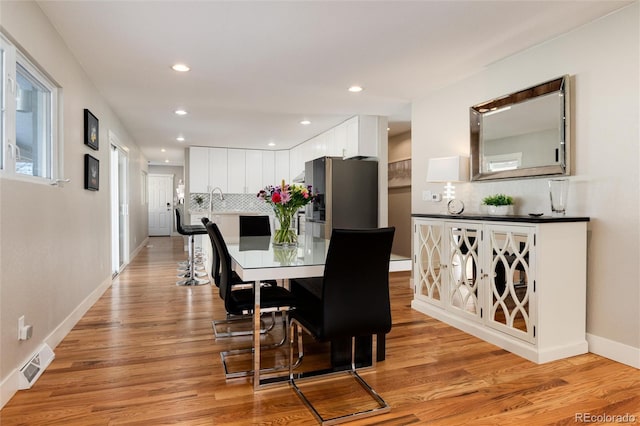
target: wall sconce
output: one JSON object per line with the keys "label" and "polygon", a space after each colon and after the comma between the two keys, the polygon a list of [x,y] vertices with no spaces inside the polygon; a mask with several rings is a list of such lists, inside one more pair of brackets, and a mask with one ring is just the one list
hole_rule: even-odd
{"label": "wall sconce", "polygon": [[443,198],[450,200],[455,198],[455,186],[452,185],[452,182],[464,182],[469,180],[469,158],[460,156],[451,156],[453,157],[429,158],[426,182],[446,182],[444,190]]}

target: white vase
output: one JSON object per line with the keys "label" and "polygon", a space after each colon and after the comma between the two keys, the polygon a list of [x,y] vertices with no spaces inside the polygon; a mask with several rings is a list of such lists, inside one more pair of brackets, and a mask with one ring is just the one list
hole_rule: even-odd
{"label": "white vase", "polygon": [[489,205],[487,207],[487,211],[489,215],[506,215],[510,214],[512,210],[512,206],[510,205],[503,205],[499,206]]}

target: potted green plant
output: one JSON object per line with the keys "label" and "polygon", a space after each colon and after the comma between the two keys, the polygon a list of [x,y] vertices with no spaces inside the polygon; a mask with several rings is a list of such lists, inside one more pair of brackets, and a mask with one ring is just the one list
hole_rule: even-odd
{"label": "potted green plant", "polygon": [[204,198],[202,195],[198,194],[194,196],[194,200],[198,207],[202,207],[204,202]]}
{"label": "potted green plant", "polygon": [[512,197],[504,194],[496,194],[483,198],[482,204],[487,206],[487,210],[489,214],[494,215],[505,215],[511,213],[514,202]]}

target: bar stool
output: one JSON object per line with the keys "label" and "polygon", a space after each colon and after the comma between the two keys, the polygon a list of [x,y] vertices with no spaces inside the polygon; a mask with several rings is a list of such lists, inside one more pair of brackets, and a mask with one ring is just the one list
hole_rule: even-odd
{"label": "bar stool", "polygon": [[189,270],[188,275],[184,280],[180,280],[175,284],[183,286],[190,286],[201,285],[209,283],[209,279],[201,279],[197,277],[197,273],[195,267],[195,246],[194,235],[202,235],[207,233],[206,228],[199,225],[183,225],[180,210],[176,207],[176,225],[178,233],[185,236],[188,236],[189,264]]}

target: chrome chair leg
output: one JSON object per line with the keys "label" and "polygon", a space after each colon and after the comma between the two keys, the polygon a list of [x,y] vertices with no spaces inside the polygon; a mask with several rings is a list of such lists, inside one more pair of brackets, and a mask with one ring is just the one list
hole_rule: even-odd
{"label": "chrome chair leg", "polygon": [[[290,333],[289,376],[289,381],[290,385],[305,405],[312,413],[318,422],[323,425],[334,425],[390,412],[391,408],[380,396],[359,374],[356,369],[355,362],[355,337],[352,337],[351,346],[351,367],[347,372],[349,376],[354,378],[358,383],[377,404],[378,408],[368,409],[330,418],[323,418],[312,403],[298,386],[293,370],[294,366],[293,361],[294,327],[296,322],[291,320]],[[320,380],[325,376],[334,376],[338,374],[344,374],[344,371],[313,376],[313,372],[307,380]],[[376,355],[377,339],[374,334],[372,341],[372,365],[376,364]],[[300,348],[301,342],[299,338],[299,360],[301,360],[303,355]],[[298,323],[298,333],[302,332],[302,327]],[[299,378],[298,381],[306,381]]]}
{"label": "chrome chair leg", "polygon": [[[254,330],[236,331],[231,331],[230,327],[228,327],[226,332],[219,331],[217,327],[225,324],[230,325],[235,323],[251,321],[252,317],[250,316],[233,316],[227,315],[227,318],[222,320],[213,320],[212,325],[215,338],[223,338],[252,335]],[[271,313],[272,321],[267,327],[260,330],[261,335],[267,333],[274,328],[276,321],[276,313],[275,311]]]}
{"label": "chrome chair leg", "polygon": [[[178,278],[190,278],[191,276],[191,271],[186,271],[182,273],[177,275]],[[205,272],[196,270],[195,273],[195,277],[199,278],[206,277],[209,275]]]}
{"label": "chrome chair leg", "polygon": [[189,238],[189,269],[189,277],[186,278],[177,282],[176,285],[183,286],[194,286],[208,284],[209,280],[208,279],[204,280],[197,277],[195,267],[195,257],[194,248],[195,246],[194,235],[190,235]]}
{"label": "chrome chair leg", "polygon": [[[230,356],[255,352],[251,346],[250,348],[246,348],[224,351],[220,353],[226,379],[231,379],[235,378],[248,377],[253,375],[253,370],[243,370],[231,372],[228,368],[227,359]],[[286,311],[280,311],[282,314],[283,337],[279,342],[267,345],[261,346],[261,350],[275,349],[276,348],[281,347],[288,341],[287,322],[287,316]],[[276,366],[267,368],[263,368],[259,371],[266,373],[285,370],[290,367],[287,365],[283,365],[281,366]]]}

